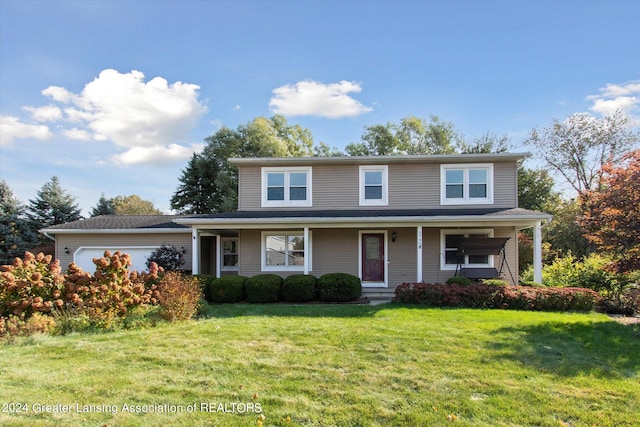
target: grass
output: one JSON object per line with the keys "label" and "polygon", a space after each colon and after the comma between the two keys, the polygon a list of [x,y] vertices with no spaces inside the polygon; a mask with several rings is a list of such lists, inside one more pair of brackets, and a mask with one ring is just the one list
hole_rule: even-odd
{"label": "grass", "polygon": [[[433,309],[402,306],[312,305],[221,305],[209,307],[210,318],[142,330],[54,337],[38,335],[0,348],[0,424],[15,426],[103,426],[173,425],[196,426],[260,426],[259,414],[247,409],[261,407],[265,426],[420,426],[456,425],[481,426],[633,426],[640,418],[640,328],[618,324],[601,314],[547,313],[493,310]],[[8,403],[25,404],[26,412],[10,413]],[[52,412],[68,404],[71,413]],[[228,412],[212,411],[226,402]],[[143,404],[157,412],[143,412]],[[49,411],[38,411],[43,403]]]}

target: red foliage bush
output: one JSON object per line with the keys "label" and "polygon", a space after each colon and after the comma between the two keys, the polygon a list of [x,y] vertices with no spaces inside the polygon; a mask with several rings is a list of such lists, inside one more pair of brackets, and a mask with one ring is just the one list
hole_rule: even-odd
{"label": "red foliage bush", "polygon": [[453,284],[404,283],[396,288],[395,301],[406,303],[419,304],[440,307],[457,307],[511,309],[545,311],[589,311],[594,309],[601,299],[600,295],[593,290],[581,288],[545,288],[521,286],[513,286],[501,287],[479,284],[475,284],[464,286]]}

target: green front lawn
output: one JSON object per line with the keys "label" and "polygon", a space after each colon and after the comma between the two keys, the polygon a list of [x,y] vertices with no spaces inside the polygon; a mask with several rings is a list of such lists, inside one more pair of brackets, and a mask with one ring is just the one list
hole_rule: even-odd
{"label": "green front lawn", "polygon": [[264,412],[263,426],[426,426],[449,425],[498,426],[633,426],[640,418],[640,327],[621,325],[600,314],[547,313],[498,310],[432,309],[402,306],[318,305],[221,305],[209,307],[211,318],[178,324],[164,324],[152,329],[95,335],[39,336],[0,346],[0,425],[157,426],[163,425],[206,426],[260,426],[258,407]]}

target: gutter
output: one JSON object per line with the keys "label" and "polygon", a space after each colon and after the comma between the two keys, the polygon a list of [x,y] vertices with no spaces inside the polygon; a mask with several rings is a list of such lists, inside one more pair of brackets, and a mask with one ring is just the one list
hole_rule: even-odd
{"label": "gutter", "polygon": [[43,234],[43,235],[52,240],[55,242],[55,237],[49,234],[49,232],[45,229],[41,229],[43,230],[39,230],[39,233]]}

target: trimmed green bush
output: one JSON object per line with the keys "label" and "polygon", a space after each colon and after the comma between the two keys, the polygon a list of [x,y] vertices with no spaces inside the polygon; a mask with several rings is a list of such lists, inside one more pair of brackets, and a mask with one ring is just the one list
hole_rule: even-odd
{"label": "trimmed green bush", "polygon": [[283,300],[289,302],[305,302],[313,300],[316,294],[317,278],[311,275],[291,275],[284,279],[281,292]]}
{"label": "trimmed green bush", "polygon": [[449,278],[446,282],[446,284],[455,284],[459,285],[468,286],[472,284],[472,282],[469,278],[465,277],[456,276]]}
{"label": "trimmed green bush", "polygon": [[247,278],[243,276],[224,276],[209,282],[207,295],[210,302],[223,303],[233,303],[241,301],[245,299],[245,285]]}
{"label": "trimmed green bush", "polygon": [[362,290],[361,280],[356,276],[344,273],[329,273],[320,277],[318,281],[318,287],[320,300],[327,302],[344,302],[355,301],[361,296]]}
{"label": "trimmed green bush", "polygon": [[251,277],[247,280],[245,286],[247,301],[251,303],[267,303],[280,301],[280,291],[283,281],[283,280],[280,276],[273,274],[262,274]]}
{"label": "trimmed green bush", "polygon": [[214,275],[203,274],[199,274],[192,277],[197,278],[201,286],[202,293],[207,302],[212,302],[211,298],[209,294],[210,290],[210,283],[217,279]]}

